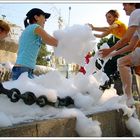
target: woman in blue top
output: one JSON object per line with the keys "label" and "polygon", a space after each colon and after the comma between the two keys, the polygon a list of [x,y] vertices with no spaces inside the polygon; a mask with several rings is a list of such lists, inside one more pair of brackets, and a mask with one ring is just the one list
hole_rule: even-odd
{"label": "woman in blue top", "polygon": [[26,19],[24,20],[25,30],[23,31],[21,36],[19,40],[19,46],[16,63],[15,64],[12,70],[12,79],[15,80],[24,72],[28,72],[28,76],[29,78],[33,78],[33,71],[35,67],[36,63],[36,61],[40,48],[42,44],[47,44],[56,47],[58,43],[58,42],[55,38],[50,35],[44,30],[44,26],[46,21],[50,16],[50,14],[48,13],[46,13],[40,9],[36,8],[32,8],[26,15]]}

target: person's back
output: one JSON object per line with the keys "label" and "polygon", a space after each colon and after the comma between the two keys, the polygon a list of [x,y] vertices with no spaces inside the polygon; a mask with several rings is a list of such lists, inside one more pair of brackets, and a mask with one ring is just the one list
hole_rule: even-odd
{"label": "person's back", "polygon": [[40,44],[42,43],[41,41],[41,37],[35,34],[35,29],[40,26],[37,24],[32,24],[28,26],[27,26],[25,30],[23,32],[19,40],[19,48],[17,56],[16,64],[21,65],[25,65],[23,66],[29,67],[33,69],[34,69],[34,68],[36,64],[36,60],[38,53],[38,52],[40,48]]}

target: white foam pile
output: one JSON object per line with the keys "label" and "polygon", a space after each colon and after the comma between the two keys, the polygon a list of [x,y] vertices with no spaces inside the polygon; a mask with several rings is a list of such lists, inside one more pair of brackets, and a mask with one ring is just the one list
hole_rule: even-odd
{"label": "white foam pile", "polygon": [[[133,132],[136,137],[140,134],[139,130],[134,130],[131,126],[131,122],[139,122],[136,120],[130,120],[134,111],[134,110],[126,106],[126,102],[123,96],[117,96],[116,91],[113,87],[104,91],[99,90],[99,86],[107,79],[106,75],[101,71],[96,70],[96,74],[92,73],[95,68],[95,58],[98,58],[97,52],[92,60],[94,65],[89,64],[86,75],[79,73],[68,78],[68,79],[63,76],[59,71],[51,71],[46,74],[41,75],[37,76],[33,79],[28,79],[27,73],[23,73],[18,80],[13,81],[9,81],[3,82],[4,87],[8,89],[16,88],[20,90],[21,93],[25,93],[27,91],[33,92],[37,98],[41,95],[45,95],[49,101],[54,102],[56,101],[58,96],[62,98],[69,96],[74,100],[75,107],[71,108],[64,107],[60,108],[57,108],[47,105],[41,108],[36,104],[30,105],[26,105],[21,98],[17,103],[13,103],[8,99],[6,95],[0,93],[0,127],[4,127],[9,126],[23,122],[30,122],[36,120],[40,120],[52,118],[69,117],[73,116],[77,118],[76,126],[76,130],[80,136],[89,136],[98,137],[102,136],[102,132],[100,127],[101,123],[99,121],[90,119],[86,115],[109,110],[122,108],[124,112],[129,118],[127,125]],[[54,33],[55,37],[59,40],[59,44],[55,51],[55,55],[64,57],[68,63],[76,63],[80,65],[84,65],[84,57],[89,51],[94,50],[95,46],[95,38],[92,34],[91,29],[86,25],[74,25],[63,30],[59,30]]]}

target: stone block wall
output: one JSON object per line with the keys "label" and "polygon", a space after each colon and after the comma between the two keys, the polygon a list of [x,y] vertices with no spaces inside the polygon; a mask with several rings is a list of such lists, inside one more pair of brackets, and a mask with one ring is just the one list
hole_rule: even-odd
{"label": "stone block wall", "polygon": [[[76,131],[76,118],[63,118],[59,119],[49,119],[41,121],[36,121],[28,123],[20,124],[13,126],[0,128],[0,137],[79,137]],[[132,137],[132,133],[126,128],[125,121],[126,118],[123,116],[123,112],[120,108],[119,112],[118,110],[113,110],[102,112],[97,113],[88,115],[88,117],[92,118],[93,120],[97,120],[101,123],[102,137]],[[136,106],[137,113],[140,120],[140,104],[139,102]]]}
{"label": "stone block wall", "polygon": [[0,63],[6,62],[10,61],[8,62],[12,62],[15,63],[17,54],[18,46],[19,45],[15,42],[11,40],[11,41],[0,40]]}
{"label": "stone block wall", "polygon": [[76,119],[74,118],[64,118],[60,119],[52,119],[40,121],[33,122],[31,123],[21,124],[10,127],[4,128],[0,128],[0,137],[72,137],[77,136],[77,134],[75,130]]}

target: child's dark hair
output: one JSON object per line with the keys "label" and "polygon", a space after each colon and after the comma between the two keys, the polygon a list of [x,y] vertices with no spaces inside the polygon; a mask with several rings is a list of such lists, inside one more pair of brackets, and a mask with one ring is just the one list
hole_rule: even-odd
{"label": "child's dark hair", "polygon": [[25,28],[30,24],[32,24],[36,22],[36,19],[33,17],[30,18],[26,17],[24,21],[24,24]]}
{"label": "child's dark hair", "polygon": [[106,13],[107,14],[105,15],[110,14],[116,18],[119,18],[119,14],[117,10],[110,10]]}

